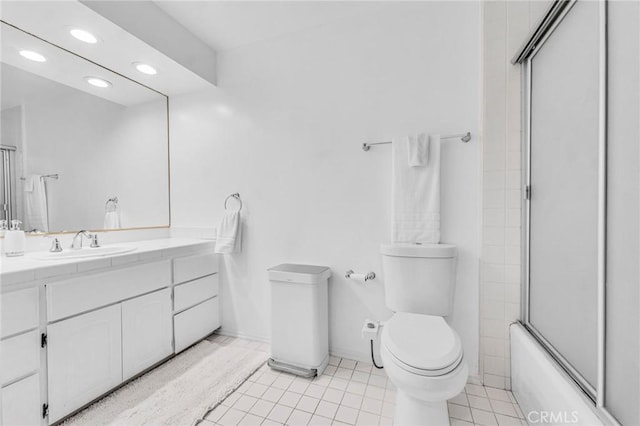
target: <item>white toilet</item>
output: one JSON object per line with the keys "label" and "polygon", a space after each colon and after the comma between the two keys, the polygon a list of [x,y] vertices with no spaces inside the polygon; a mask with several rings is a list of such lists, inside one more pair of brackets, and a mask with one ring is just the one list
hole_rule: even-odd
{"label": "white toilet", "polygon": [[395,313],[383,328],[380,351],[385,370],[389,378],[397,387],[397,397],[394,422],[396,426],[415,425],[449,425],[447,400],[462,392],[468,377],[468,368],[463,356],[463,350],[459,336],[447,323],[444,318],[452,312],[455,281],[456,246],[447,244],[394,243],[381,245],[384,275],[386,306]]}

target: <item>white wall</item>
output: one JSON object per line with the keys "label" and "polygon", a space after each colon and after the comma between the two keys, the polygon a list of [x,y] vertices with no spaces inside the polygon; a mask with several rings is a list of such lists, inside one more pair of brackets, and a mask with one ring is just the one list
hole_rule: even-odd
{"label": "white wall", "polygon": [[[390,237],[391,147],[379,146],[366,153],[360,149],[361,143],[386,140],[423,129],[444,134],[470,131],[477,136],[479,114],[480,4],[456,2],[386,3],[372,12],[287,36],[219,53],[218,88],[200,93],[172,98],[170,108],[172,191],[172,227],[216,227],[226,195],[239,191],[244,202],[245,233],[243,254],[226,257],[222,292],[224,332],[269,340],[269,289],[266,268],[284,262],[330,265],[334,273],[330,286],[330,346],[334,353],[368,360],[368,342],[361,340],[360,331],[364,318],[387,319],[392,313],[385,308],[379,244]],[[471,371],[477,371],[478,327],[479,142],[476,136],[470,144],[448,141],[443,149],[442,240],[459,246],[458,279],[453,326],[460,332]],[[382,278],[364,286],[343,278],[347,269],[376,272]]]}
{"label": "white wall", "polygon": [[25,174],[59,174],[59,180],[47,180],[50,231],[56,231],[103,228],[105,201],[116,195],[119,199],[122,227],[166,226],[169,222],[168,199],[168,160],[165,98],[152,102],[126,107],[67,87],[63,101],[58,97],[28,99],[23,105],[25,165]]}

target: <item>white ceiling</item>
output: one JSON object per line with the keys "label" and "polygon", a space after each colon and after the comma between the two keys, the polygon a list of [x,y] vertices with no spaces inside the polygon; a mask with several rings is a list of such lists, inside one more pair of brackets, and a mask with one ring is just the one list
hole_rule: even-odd
{"label": "white ceiling", "polygon": [[[0,23],[0,30],[1,39],[0,56],[3,63],[50,81],[52,87],[61,84],[125,106],[154,101],[163,98],[158,93],[80,57],[41,40],[6,24]],[[34,79],[17,78],[13,81],[9,80],[3,75],[3,85],[2,102],[5,103],[5,92],[10,85],[30,85]],[[36,62],[26,59],[19,55],[19,50],[32,50],[45,56],[47,62]],[[112,83],[111,87],[104,89],[93,87],[85,81],[85,77],[99,77]],[[38,84],[44,97],[48,92],[42,84]],[[33,94],[33,87],[24,89],[25,93]],[[19,92],[23,89],[14,86],[11,90]],[[11,76],[17,75],[12,72]]]}
{"label": "white ceiling", "polygon": [[366,12],[380,6],[382,2],[354,1],[190,1],[160,0],[154,2],[168,14],[215,50],[221,51],[293,33],[332,22],[353,15]]}
{"label": "white ceiling", "polygon": [[[66,0],[56,1],[12,1],[2,0],[2,20],[76,54],[106,67],[167,95],[171,95],[196,91],[211,87],[211,84],[189,70],[79,2]],[[100,39],[100,43],[90,44],[80,42],[69,35],[69,30],[72,26],[88,30]],[[158,74],[154,76],[145,75],[135,70],[131,63],[138,61],[150,64],[158,70]]]}

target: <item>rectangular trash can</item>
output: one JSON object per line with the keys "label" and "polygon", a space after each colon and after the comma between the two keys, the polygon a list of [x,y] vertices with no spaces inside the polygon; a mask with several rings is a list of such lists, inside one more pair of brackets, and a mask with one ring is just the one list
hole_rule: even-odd
{"label": "rectangular trash can", "polygon": [[306,377],[312,377],[321,374],[329,363],[328,342],[328,280],[331,274],[330,267],[293,264],[282,264],[268,269],[271,291],[271,326],[272,330],[271,355],[268,364],[271,368]]}

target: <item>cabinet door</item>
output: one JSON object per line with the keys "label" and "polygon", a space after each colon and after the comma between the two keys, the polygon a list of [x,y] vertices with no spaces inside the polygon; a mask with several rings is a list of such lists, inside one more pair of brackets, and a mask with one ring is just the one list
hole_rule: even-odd
{"label": "cabinet door", "polygon": [[172,341],[173,331],[172,327],[171,290],[167,288],[156,292],[127,301],[122,303],[123,373],[124,381],[157,362],[168,356],[172,353]]}
{"label": "cabinet door", "polygon": [[1,389],[1,401],[2,405],[0,425],[7,426],[36,426],[41,424],[40,386],[39,379],[39,375],[35,374]]}
{"label": "cabinet door", "polygon": [[49,423],[54,422],[91,401],[122,382],[121,325],[121,306],[118,304],[53,324],[48,326],[48,369]]}

